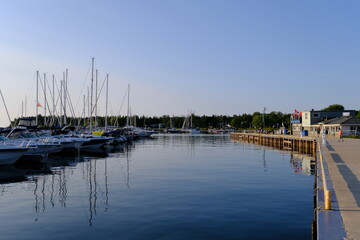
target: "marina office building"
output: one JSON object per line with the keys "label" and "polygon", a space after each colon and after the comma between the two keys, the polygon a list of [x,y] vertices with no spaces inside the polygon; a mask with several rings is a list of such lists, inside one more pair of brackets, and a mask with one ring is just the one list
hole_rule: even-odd
{"label": "marina office building", "polygon": [[313,109],[309,111],[303,111],[300,118],[291,120],[292,126],[292,130],[294,135],[301,135],[305,130],[309,136],[316,136],[319,129],[329,136],[336,136],[341,127],[343,132],[343,136],[360,135],[360,119],[355,116],[356,112],[355,110],[333,111],[317,111]]}

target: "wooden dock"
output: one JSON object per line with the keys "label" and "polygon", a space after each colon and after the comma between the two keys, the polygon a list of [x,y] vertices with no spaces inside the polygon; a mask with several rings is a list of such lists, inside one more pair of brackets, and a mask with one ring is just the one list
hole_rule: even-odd
{"label": "wooden dock", "polygon": [[245,142],[273,147],[281,150],[294,151],[305,154],[311,154],[316,155],[316,151],[317,143],[316,139],[309,137],[299,137],[288,135],[261,134],[251,133],[243,133],[237,132],[231,134],[231,138],[235,140],[240,140]]}

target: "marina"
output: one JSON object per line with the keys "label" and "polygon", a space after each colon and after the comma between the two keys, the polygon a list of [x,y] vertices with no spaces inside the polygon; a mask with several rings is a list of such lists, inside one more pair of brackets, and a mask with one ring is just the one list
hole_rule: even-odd
{"label": "marina", "polygon": [[307,154],[298,154],[233,140],[227,135],[195,134],[159,134],[147,139],[142,139],[113,147],[102,153],[81,153],[77,155],[49,156],[45,164],[23,166],[13,165],[8,172],[23,178],[17,181],[2,181],[0,203],[7,208],[0,209],[0,218],[3,225],[3,235],[10,239],[53,239],[72,239],[76,238],[97,239],[114,239],[120,236],[125,239],[284,239],[310,239],[313,214],[312,200],[313,192],[314,167],[311,156]]}
{"label": "marina", "polygon": [[360,240],[360,107],[354,97],[359,95],[359,44],[360,2],[355,0],[345,1],[148,1],[2,1],[0,58],[2,75],[0,89],[0,202],[1,239],[10,240],[124,239],[129,240],[289,240]]}

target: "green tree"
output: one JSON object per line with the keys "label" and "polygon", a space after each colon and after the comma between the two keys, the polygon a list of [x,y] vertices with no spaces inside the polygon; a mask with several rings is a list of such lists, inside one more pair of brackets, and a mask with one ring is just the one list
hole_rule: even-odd
{"label": "green tree", "polygon": [[343,105],[337,104],[333,104],[331,105],[330,105],[326,108],[322,109],[322,111],[343,111],[345,109]]}
{"label": "green tree", "polygon": [[256,128],[261,128],[263,124],[263,120],[262,115],[255,115],[254,117],[253,115],[252,125]]}
{"label": "green tree", "polygon": [[358,112],[357,110],[356,117],[359,118],[360,118],[360,109]]}
{"label": "green tree", "polygon": [[230,125],[233,127],[238,128],[242,127],[241,126],[242,121],[241,116],[234,115],[231,121],[230,120]]}

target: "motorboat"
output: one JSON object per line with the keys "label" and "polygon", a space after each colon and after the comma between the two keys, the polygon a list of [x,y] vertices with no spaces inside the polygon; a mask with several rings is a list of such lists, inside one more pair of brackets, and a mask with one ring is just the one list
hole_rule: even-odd
{"label": "motorboat", "polygon": [[156,131],[132,126],[125,126],[127,127],[123,127],[128,136],[129,135],[140,138],[149,137],[153,134],[157,133]]}
{"label": "motorboat", "polygon": [[35,156],[37,155],[44,156],[51,153],[56,153],[60,152],[63,148],[62,144],[58,141],[51,141],[44,139],[46,138],[39,137],[34,134],[30,132],[25,128],[20,128],[19,127],[12,129],[7,135],[7,137],[1,137],[0,141],[5,141],[9,143],[13,143],[22,146],[27,147],[31,147],[36,148],[35,150],[30,152],[26,153],[24,157],[29,156]]}
{"label": "motorboat", "polygon": [[32,148],[30,147],[26,147],[18,146],[14,144],[9,144],[2,142],[0,145],[0,165],[10,165],[15,163],[19,158],[25,154],[30,150],[32,150]]}
{"label": "motorboat", "polygon": [[107,137],[89,134],[82,134],[78,137],[88,140],[86,141],[85,141],[79,146],[80,150],[84,150],[99,149],[104,147],[114,138],[110,137]]}

